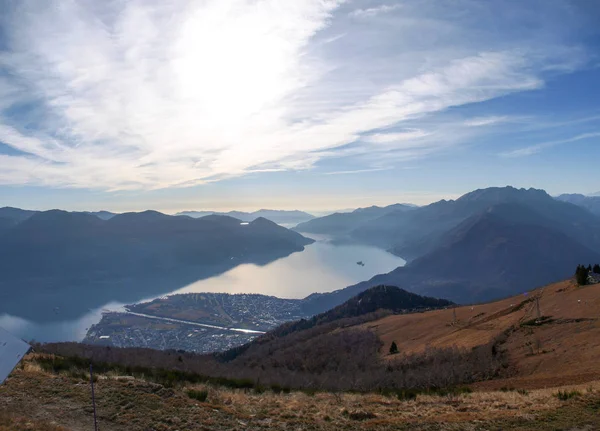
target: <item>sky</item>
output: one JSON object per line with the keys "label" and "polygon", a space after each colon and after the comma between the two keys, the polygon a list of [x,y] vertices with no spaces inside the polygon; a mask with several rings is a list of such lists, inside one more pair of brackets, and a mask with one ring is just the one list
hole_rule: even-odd
{"label": "sky", "polygon": [[284,1],[276,0],[45,0],[0,0],[0,206],[45,209],[135,211],[151,208],[163,211],[277,208],[316,211],[403,202],[424,204],[444,198],[450,199],[477,188],[507,185],[542,188],[554,195],[569,192],[589,194],[600,192],[600,2],[593,0],[421,0],[417,1],[321,0]]}

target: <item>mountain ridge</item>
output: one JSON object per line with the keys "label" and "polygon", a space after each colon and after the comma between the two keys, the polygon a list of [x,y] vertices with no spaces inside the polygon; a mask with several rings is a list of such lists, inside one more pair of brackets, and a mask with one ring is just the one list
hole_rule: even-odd
{"label": "mountain ridge", "polygon": [[[61,307],[62,318],[71,310],[98,307],[118,298],[125,303],[139,298],[140,290],[146,294],[169,292],[205,277],[215,275],[242,263],[253,263],[261,265],[302,250],[314,241],[266,219],[258,219],[248,224],[227,216],[210,216],[198,219],[172,216],[153,211],[119,214],[105,221],[89,213],[51,210],[36,213],[2,233],[0,244],[0,290],[2,294],[1,311],[55,318],[46,296],[52,295],[54,304]],[[28,292],[28,301],[23,298],[21,288]],[[80,295],[84,287],[86,294]]]}
{"label": "mountain ridge", "polygon": [[260,209],[254,212],[232,211],[227,212],[211,211],[184,211],[174,214],[177,216],[187,216],[195,218],[203,217],[209,215],[226,215],[231,216],[246,222],[250,222],[260,217],[266,218],[279,224],[296,224],[316,218],[313,215],[303,211],[297,210],[282,210]]}
{"label": "mountain ridge", "polygon": [[568,202],[581,207],[585,208],[596,215],[600,215],[600,194],[598,195],[586,196],[582,194],[563,194],[556,197],[556,199],[561,201]]}
{"label": "mountain ridge", "polygon": [[444,298],[461,303],[474,303],[508,296],[528,287],[535,287],[570,277],[578,262],[594,262],[600,258],[600,253],[581,244],[557,229],[553,220],[546,219],[533,210],[520,204],[499,204],[474,215],[445,233],[432,251],[386,274],[377,275],[366,281],[330,293],[310,295],[306,306],[315,310],[336,305],[372,286],[383,284],[402,287],[418,294]]}
{"label": "mountain ridge", "polygon": [[345,213],[335,213],[308,221],[297,225],[294,230],[301,232],[321,234],[343,234],[348,232],[356,226],[369,221],[386,214],[394,212],[402,212],[414,210],[415,207],[403,204],[395,204],[384,207],[372,206],[371,207],[359,208],[351,212]]}

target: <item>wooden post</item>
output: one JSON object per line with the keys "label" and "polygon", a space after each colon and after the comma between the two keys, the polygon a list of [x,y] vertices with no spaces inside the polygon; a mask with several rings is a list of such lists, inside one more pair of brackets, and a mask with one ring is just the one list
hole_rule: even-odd
{"label": "wooden post", "polygon": [[93,367],[91,362],[90,365],[90,377],[91,389],[92,401],[93,409],[94,427],[94,431],[98,431],[97,420],[96,410],[95,397],[94,387],[93,372]]}

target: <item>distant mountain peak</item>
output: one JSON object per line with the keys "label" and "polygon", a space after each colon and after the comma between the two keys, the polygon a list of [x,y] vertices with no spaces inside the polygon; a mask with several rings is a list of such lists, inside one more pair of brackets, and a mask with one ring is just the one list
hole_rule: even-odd
{"label": "distant mountain peak", "polygon": [[259,217],[264,217],[278,224],[287,225],[295,225],[312,219],[315,217],[308,213],[298,210],[283,210],[262,209],[253,212],[233,211],[226,212],[208,211],[191,211],[179,212],[174,215],[181,216],[187,216],[195,218],[203,217],[209,215],[221,215],[230,216],[245,222],[250,222]]}
{"label": "distant mountain peak", "polygon": [[494,201],[498,202],[508,200],[531,199],[553,199],[544,190],[532,188],[527,189],[523,188],[518,189],[512,186],[508,186],[504,187],[493,187],[476,190],[466,194],[457,199],[457,201],[468,201],[472,202],[481,201]]}
{"label": "distant mountain peak", "polygon": [[587,196],[583,194],[577,193],[566,193],[558,196],[557,195],[557,199],[562,200],[562,198],[586,198]]}
{"label": "distant mountain peak", "polygon": [[166,219],[172,217],[157,211],[151,210],[147,210],[140,212],[130,212],[126,213],[118,214],[110,218],[108,221],[112,223],[117,223],[125,221],[146,222],[151,222]]}
{"label": "distant mountain peak", "polygon": [[[398,312],[415,311],[420,309],[439,308],[450,306],[454,303],[444,299],[440,299],[419,295],[393,285],[382,284],[367,289],[361,292],[339,305],[330,310],[315,316],[314,320],[320,323],[344,318],[360,316],[380,310],[388,310],[396,313]],[[311,296],[304,300],[310,302]]]}
{"label": "distant mountain peak", "polygon": [[586,209],[592,213],[600,216],[600,196],[588,196],[581,194],[563,194],[556,197],[556,200],[565,202],[579,206]]}
{"label": "distant mountain peak", "polygon": [[278,224],[266,218],[261,216],[262,217],[258,217],[249,223],[252,225],[255,226],[269,226],[276,225]]}
{"label": "distant mountain peak", "polygon": [[52,231],[59,232],[65,228],[69,232],[73,232],[79,229],[85,230],[89,228],[102,225],[105,222],[92,214],[81,212],[69,212],[56,209],[46,211],[36,212],[21,223],[16,226],[16,229],[23,231]]}

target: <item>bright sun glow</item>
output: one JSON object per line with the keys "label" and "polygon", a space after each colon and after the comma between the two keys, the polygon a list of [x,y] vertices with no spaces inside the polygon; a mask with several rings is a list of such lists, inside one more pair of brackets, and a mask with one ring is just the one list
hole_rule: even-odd
{"label": "bright sun glow", "polygon": [[479,139],[500,123],[514,121],[512,115],[487,113],[459,118],[444,115],[450,108],[471,105],[514,93],[543,88],[546,71],[567,71],[583,65],[584,50],[566,50],[542,27],[534,35],[507,32],[502,41],[488,28],[490,22],[502,29],[514,24],[494,15],[481,15],[481,10],[466,1],[464,22],[443,5],[392,5],[332,0],[233,0],[179,1],[137,0],[110,2],[58,1],[21,1],[11,7],[2,23],[0,65],[0,185],[34,185],[119,191],[193,186],[259,172],[316,170],[330,163],[329,173],[383,172]]}

